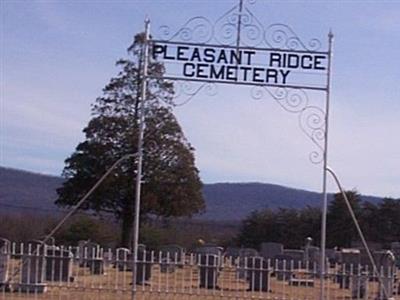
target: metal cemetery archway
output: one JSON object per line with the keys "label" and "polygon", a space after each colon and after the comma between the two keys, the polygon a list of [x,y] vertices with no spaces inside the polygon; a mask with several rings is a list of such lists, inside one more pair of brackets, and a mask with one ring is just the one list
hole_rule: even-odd
{"label": "metal cemetery archway", "polygon": [[[160,28],[159,36],[153,39],[150,38],[150,19],[145,20],[145,40],[142,55],[143,62],[140,113],[140,126],[138,144],[138,159],[136,179],[135,214],[133,248],[133,275],[132,298],[135,299],[137,269],[136,269],[139,232],[139,222],[143,148],[143,138],[147,80],[155,77],[148,74],[149,50],[152,46],[152,54],[160,59],[166,67],[165,79],[174,81],[178,90],[177,96],[184,95],[189,100],[203,89],[209,94],[215,93],[216,84],[231,84],[251,87],[251,96],[255,99],[259,99],[268,94],[286,111],[297,115],[300,128],[313,144],[315,148],[310,154],[310,161],[314,164],[322,164],[322,196],[321,249],[320,276],[321,280],[320,299],[324,299],[325,252],[326,244],[327,185],[328,131],[333,33],[329,32],[327,48],[321,51],[322,43],[317,39],[313,39],[306,43],[286,24],[272,24],[265,28],[247,6],[241,1],[214,22],[204,17],[195,17],[190,19],[173,34],[168,25]],[[323,93],[326,101],[323,108],[310,104],[308,91]],[[254,0],[249,0],[248,4],[253,4]]]}

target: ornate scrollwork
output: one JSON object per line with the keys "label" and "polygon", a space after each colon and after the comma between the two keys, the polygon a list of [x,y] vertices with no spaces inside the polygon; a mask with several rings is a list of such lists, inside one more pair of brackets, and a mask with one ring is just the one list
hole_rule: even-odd
{"label": "ornate scrollwork", "polygon": [[193,97],[203,91],[207,96],[213,96],[217,94],[217,85],[214,83],[199,83],[187,81],[174,81],[175,92],[174,99],[179,99],[177,98],[184,99],[180,102],[174,101],[174,106],[181,106],[191,101]]}
{"label": "ornate scrollwork", "polygon": [[242,12],[241,37],[241,43],[246,46],[259,46],[263,41],[264,28],[260,21],[254,16],[250,10],[246,9],[245,10],[243,14]]}
{"label": "ornate scrollwork", "polygon": [[251,97],[255,100],[260,100],[264,97],[265,91],[266,91],[264,87],[260,86],[253,86],[251,89]]}
{"label": "ornate scrollwork", "polygon": [[323,146],[325,130],[325,113],[321,108],[309,104],[309,99],[307,94],[304,90],[300,89],[277,88],[273,87],[255,86],[251,89],[251,97],[256,100],[260,100],[268,93],[285,111],[296,114],[297,116],[300,128],[316,147],[309,155],[310,161],[314,164],[318,164],[322,162],[323,158]]}
{"label": "ornate scrollwork", "polygon": [[256,46],[263,42],[263,26],[253,14],[250,10],[246,9],[244,11],[238,12],[236,6],[222,16],[216,21],[214,26],[215,30],[214,29],[215,34],[214,38],[217,42],[221,44],[226,45],[236,46],[238,42],[238,37],[239,23],[240,25],[240,44],[247,46]]}
{"label": "ornate scrollwork", "polygon": [[315,164],[320,164],[323,160],[323,144],[325,136],[325,112],[321,108],[314,106],[309,106],[304,108],[301,112],[299,116],[299,125],[301,129],[317,147],[317,149],[311,152],[309,157],[311,162]]}
{"label": "ornate scrollwork", "polygon": [[240,41],[239,46],[255,47],[264,44],[270,48],[278,48],[284,50],[298,50],[317,51],[321,48],[321,44],[320,40],[314,38],[306,43],[302,41],[298,35],[287,25],[283,24],[273,24],[265,28],[252,12],[248,9],[246,4],[254,4],[256,0],[247,0],[242,8],[238,5],[236,5],[225,13],[214,22],[212,22],[206,18],[199,16],[189,19],[176,33],[172,34],[169,26],[160,26],[157,38],[166,41],[206,43],[212,42],[216,42],[221,45],[237,46],[238,36]]}
{"label": "ornate scrollwork", "polygon": [[[319,51],[322,45],[320,40],[314,38],[305,42],[296,34],[292,28],[284,24],[273,24],[265,28],[262,24],[246,6],[246,4],[253,4],[256,0],[245,0],[243,6],[237,5],[230,9],[214,22],[202,17],[195,17],[186,22],[178,31],[173,34],[168,26],[161,26],[158,38],[162,41],[183,42],[190,42],[203,47],[215,43],[221,46],[229,46],[264,47],[264,50],[272,49],[314,52]],[[262,99],[267,93],[286,111],[294,114],[298,117],[299,126],[303,132],[310,140],[316,148],[309,155],[310,161],[315,164],[322,163],[324,151],[323,143],[325,136],[325,113],[321,108],[311,105],[307,94],[303,89],[265,86],[252,87],[251,94],[252,98],[257,100]],[[178,80],[174,83],[176,92],[173,99],[185,99],[181,102],[174,105],[178,106],[186,104],[196,95],[203,91],[206,95],[215,95],[217,87],[214,83],[203,83]]]}
{"label": "ornate scrollwork", "polygon": [[166,40],[177,40],[186,42],[195,41],[199,43],[205,43],[210,42],[214,34],[213,31],[213,26],[211,22],[207,18],[198,16],[199,17],[194,17],[188,20],[176,33],[172,35],[170,27],[164,25],[159,28],[159,35],[161,39]]}
{"label": "ornate scrollwork", "polygon": [[287,25],[283,24],[271,24],[265,31],[264,38],[267,45],[274,48],[294,50],[301,50],[316,51],[321,48],[321,42],[315,38],[310,40],[307,45],[303,43],[296,33]]}
{"label": "ornate scrollwork", "polygon": [[235,45],[237,38],[237,31],[238,25],[239,15],[236,11],[236,6],[231,9],[219,18],[217,20],[214,25],[214,33],[219,33],[214,36],[215,40],[219,43],[223,45]]}
{"label": "ornate scrollwork", "polygon": [[283,109],[289,112],[298,113],[305,109],[309,102],[307,94],[303,90],[297,89],[290,89],[279,87],[275,88],[267,88],[268,91]]}

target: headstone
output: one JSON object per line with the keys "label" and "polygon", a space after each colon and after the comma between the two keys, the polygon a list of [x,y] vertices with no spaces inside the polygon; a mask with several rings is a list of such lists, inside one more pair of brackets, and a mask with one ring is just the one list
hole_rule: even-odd
{"label": "headstone", "polygon": [[326,249],[325,253],[326,255],[326,257],[330,266],[332,267],[336,266],[334,265],[339,262],[338,260],[340,256],[339,254],[340,252],[335,249]]}
{"label": "headstone", "polygon": [[107,268],[111,266],[114,261],[114,255],[111,249],[110,248],[105,251],[103,251],[103,256],[104,266]]}
{"label": "headstone", "polygon": [[[366,250],[365,252],[365,249],[360,249],[360,264],[362,267],[362,268],[366,270],[372,274],[373,271],[371,262],[368,254]],[[372,255],[373,257],[373,251],[370,250]]]}
{"label": "headstone", "polygon": [[184,263],[185,255],[185,249],[182,247],[178,245],[165,245],[167,246],[162,246],[160,249],[161,255],[164,259],[165,258],[169,257],[170,260],[177,264],[182,264]]}
{"label": "headstone", "polygon": [[104,274],[104,261],[102,253],[102,249],[101,249],[99,244],[89,241],[78,241],[79,253],[79,261],[81,267],[88,267],[91,273],[95,275],[100,275]]}
{"label": "headstone", "polygon": [[320,258],[320,251],[319,247],[313,246],[313,240],[311,237],[307,237],[305,241],[304,254],[304,264],[306,268],[311,270],[312,271],[317,273],[319,272]]}
{"label": "headstone", "polygon": [[25,248],[22,256],[21,277],[21,281],[19,285],[19,289],[21,292],[34,293],[42,293],[47,290],[47,286],[45,282],[46,268],[46,258],[45,260],[46,248],[47,246],[40,241],[34,241],[29,241]]}
{"label": "headstone", "polygon": [[239,257],[239,253],[241,248],[237,247],[234,247],[230,246],[226,248],[225,255],[229,258],[235,259]]}
{"label": "headstone", "polygon": [[237,272],[236,271],[237,277],[237,278],[242,279],[247,279],[248,275],[247,269],[248,265],[248,259],[252,257],[258,257],[259,255],[258,251],[252,248],[241,248],[239,252],[239,256]]}
{"label": "headstone", "polygon": [[96,275],[100,275],[104,274],[104,261],[102,253],[102,249],[101,249],[99,244],[91,242],[90,242],[86,244],[84,248],[84,253],[86,249],[86,266],[89,267],[91,274]]}
{"label": "headstone", "polygon": [[104,260],[101,256],[100,258],[89,258],[87,261],[87,265],[89,268],[91,274],[96,275],[101,275],[105,274],[104,265]]}
{"label": "headstone", "polygon": [[305,249],[305,263],[307,267],[308,268],[312,270],[319,270],[320,260],[320,248],[315,246],[306,246]]}
{"label": "headstone", "polygon": [[248,275],[247,279],[249,283],[249,291],[263,291],[267,292],[270,291],[270,280],[269,276],[270,272],[267,261],[262,257],[249,257],[247,261],[247,269]]}
{"label": "headstone", "polygon": [[[353,280],[353,276],[358,275],[360,266],[361,259],[360,250],[351,248],[347,249],[343,248],[340,253],[340,268],[337,279],[339,283],[340,288],[350,289],[350,284]],[[352,285],[353,290],[356,285]]]}
{"label": "headstone", "polygon": [[132,257],[130,249],[126,248],[117,248],[116,251],[116,267],[117,267],[119,271],[131,271],[132,269]]}
{"label": "headstone", "polygon": [[350,249],[343,248],[340,253],[340,263],[343,269],[349,272],[352,268],[352,270],[357,270],[360,264],[361,260],[361,253],[359,249],[348,248]]}
{"label": "headstone", "polygon": [[79,243],[78,244],[76,256],[79,262],[79,266],[82,267],[84,266],[85,258],[85,251],[84,249],[85,245],[90,241],[81,240],[77,242]]}
{"label": "headstone", "polygon": [[241,248],[239,251],[239,257],[254,257],[259,256],[259,255],[258,251],[252,248]]}
{"label": "headstone", "polygon": [[210,245],[204,245],[200,247],[197,248],[193,251],[195,255],[195,262],[197,265],[200,261],[201,256],[206,255],[216,255],[218,258],[218,263],[221,264],[222,262],[223,252],[223,248],[215,245]]}
{"label": "headstone", "polygon": [[395,258],[392,252],[388,250],[374,252],[374,257],[380,276],[378,287],[379,300],[386,300],[393,299],[395,276]]}
{"label": "headstone", "polygon": [[282,254],[283,255],[276,255],[273,260],[273,263],[274,273],[278,281],[289,281],[292,277],[293,271],[293,267],[292,263],[293,259],[291,256]]}
{"label": "headstone", "polygon": [[[372,251],[372,255],[377,268],[380,273],[381,271],[385,272],[385,275],[388,271],[388,268],[392,266],[392,263],[389,263],[388,258],[392,258],[394,261],[393,269],[395,266],[395,257],[392,250],[380,250],[378,251]],[[367,253],[365,250],[359,250],[360,252],[360,264],[363,269],[365,269],[372,273],[373,269],[371,262]]]}
{"label": "headstone", "polygon": [[367,282],[368,276],[361,272],[357,273],[350,276],[350,283],[351,293],[352,299],[363,299],[366,294]]}
{"label": "headstone", "polygon": [[82,240],[78,242],[78,256],[80,264],[80,266],[85,266],[87,259],[92,258],[99,258],[100,256],[100,245],[94,242]]}
{"label": "headstone", "polygon": [[167,245],[160,248],[161,259],[161,263],[160,270],[163,273],[169,272],[168,273],[174,272],[176,267],[178,267],[182,268],[184,264],[185,254],[185,250],[183,247],[176,245]]}
{"label": "headstone", "polygon": [[304,250],[292,249],[284,249],[283,252],[284,255],[287,255],[291,257],[293,262],[293,268],[296,269],[300,268],[303,266],[304,256]]}
{"label": "headstone", "polygon": [[272,261],[275,256],[283,254],[283,244],[271,242],[265,242],[267,243],[262,243],[261,246],[260,255],[265,258],[264,259],[268,260],[269,259]]}
{"label": "headstone", "polygon": [[[395,257],[395,263],[398,268],[400,268],[400,242],[394,242],[392,243],[391,244],[391,250],[393,253]],[[400,284],[399,285],[400,287]]]}
{"label": "headstone", "polygon": [[341,249],[338,261],[341,264],[338,279],[340,288],[350,289],[352,299],[362,299],[366,294],[368,275],[364,272],[363,257],[363,253],[358,249],[351,248],[347,249]]}
{"label": "headstone", "polygon": [[200,288],[214,289],[218,288],[217,281],[219,273],[219,262],[220,258],[218,255],[212,254],[202,254],[198,257],[200,257],[199,261],[200,277]]}
{"label": "headstone", "polygon": [[139,245],[138,249],[137,260],[137,270],[136,283],[139,284],[146,284],[147,281],[150,280],[151,276],[152,263],[151,258],[151,252],[146,250],[144,245]]}
{"label": "headstone", "polygon": [[73,281],[72,273],[72,269],[73,257],[72,252],[66,249],[61,249],[57,247],[49,247],[46,252],[46,280],[49,281],[65,281],[63,282]]}
{"label": "headstone", "polygon": [[204,245],[200,247],[199,247],[194,250],[194,253],[198,255],[209,254],[220,256],[222,256],[223,250],[223,248],[215,245]]}
{"label": "headstone", "polygon": [[6,239],[0,238],[0,289],[7,288],[5,289],[9,288],[5,286],[8,279],[9,266],[11,250],[10,247],[10,241]]}

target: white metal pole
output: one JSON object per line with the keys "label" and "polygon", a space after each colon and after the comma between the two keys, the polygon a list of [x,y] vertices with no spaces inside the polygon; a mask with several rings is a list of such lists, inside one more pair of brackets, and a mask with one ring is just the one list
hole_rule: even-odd
{"label": "white metal pole", "polygon": [[321,245],[320,268],[320,300],[325,300],[325,282],[326,266],[325,262],[326,258],[326,232],[327,210],[328,199],[327,194],[327,176],[328,154],[328,137],[329,119],[330,97],[331,75],[331,61],[332,57],[333,35],[331,30],[328,35],[329,45],[328,55],[327,78],[326,102],[325,117],[324,147],[323,156],[323,185],[322,189],[323,199],[322,218],[321,223]]}
{"label": "white metal pole", "polygon": [[145,23],[145,31],[144,48],[142,53],[143,65],[141,85],[141,94],[139,108],[139,125],[138,148],[138,157],[136,178],[135,189],[135,208],[134,223],[133,234],[134,232],[133,241],[132,284],[132,300],[134,300],[136,295],[137,262],[138,258],[139,225],[140,219],[140,208],[141,192],[141,188],[143,153],[143,140],[145,124],[145,107],[147,84],[148,67],[149,51],[149,43],[150,21],[147,17]]}
{"label": "white metal pole", "polygon": [[384,299],[391,299],[386,288],[384,284],[383,279],[377,267],[373,256],[368,246],[367,242],[359,224],[346,193],[342,187],[337,175],[331,168],[327,167],[327,171],[332,175],[345,202],[354,224],[356,228],[365,250],[367,254],[373,268],[373,274],[378,280],[383,290],[384,295]]}

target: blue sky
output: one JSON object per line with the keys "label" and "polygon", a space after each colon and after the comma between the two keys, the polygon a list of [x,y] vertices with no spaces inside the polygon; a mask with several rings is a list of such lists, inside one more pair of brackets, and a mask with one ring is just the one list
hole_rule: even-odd
{"label": "blue sky", "polygon": [[[214,21],[239,1],[22,1],[3,1],[1,3],[1,60],[0,165],[56,175],[61,173],[65,160],[83,138],[82,130],[90,118],[90,106],[111,77],[117,74],[116,59],[126,56],[126,51],[135,33],[142,31],[144,18],[149,16],[153,34],[162,24],[177,29],[191,17],[201,15]],[[329,163],[337,172],[346,188],[357,188],[361,193],[385,196],[400,197],[400,87],[399,83],[400,75],[400,1],[258,1],[253,4],[245,3],[263,25],[282,23],[290,25],[302,39],[319,38],[326,46],[327,34],[331,28],[335,36],[334,45],[329,156]],[[175,112],[189,140],[196,149],[196,161],[204,182],[238,181],[254,181],[267,182],[318,191],[321,186],[321,165],[316,166],[307,161],[313,146],[300,130],[295,116],[284,111],[270,97],[256,101],[250,98],[249,88],[220,86],[215,96],[198,95],[187,105],[176,108]],[[316,95],[312,100],[320,106],[324,99]],[[336,191],[331,181],[328,189]]]}

